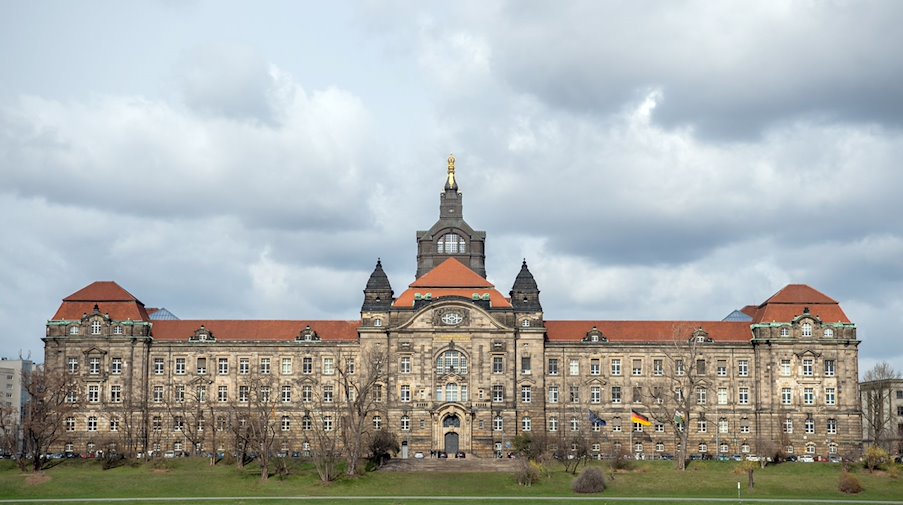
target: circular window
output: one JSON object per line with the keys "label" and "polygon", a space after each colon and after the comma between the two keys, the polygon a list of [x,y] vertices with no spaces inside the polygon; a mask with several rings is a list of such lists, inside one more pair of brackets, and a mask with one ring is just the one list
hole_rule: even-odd
{"label": "circular window", "polygon": [[458,325],[462,323],[464,318],[462,314],[458,312],[446,312],[441,316],[441,320],[443,324],[450,325]]}

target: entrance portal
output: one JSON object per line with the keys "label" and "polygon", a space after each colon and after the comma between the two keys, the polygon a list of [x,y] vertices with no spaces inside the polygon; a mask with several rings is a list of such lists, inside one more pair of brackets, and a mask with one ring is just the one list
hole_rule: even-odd
{"label": "entrance portal", "polygon": [[445,452],[449,454],[456,454],[459,450],[459,435],[453,432],[445,433]]}

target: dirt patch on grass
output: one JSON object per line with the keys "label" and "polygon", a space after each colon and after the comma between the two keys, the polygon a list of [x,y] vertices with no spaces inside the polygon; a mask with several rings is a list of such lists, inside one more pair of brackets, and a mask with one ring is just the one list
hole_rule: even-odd
{"label": "dirt patch on grass", "polygon": [[42,472],[37,473],[32,473],[27,475],[25,481],[27,485],[32,486],[38,486],[50,481],[51,477],[46,474]]}
{"label": "dirt patch on grass", "polygon": [[169,469],[161,468],[156,468],[152,469],[151,473],[156,475],[165,474],[169,473]]}

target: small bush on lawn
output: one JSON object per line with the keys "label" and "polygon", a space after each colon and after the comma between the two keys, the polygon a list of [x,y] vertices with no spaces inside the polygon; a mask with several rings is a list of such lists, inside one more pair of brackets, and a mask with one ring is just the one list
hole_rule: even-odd
{"label": "small bush on lawn", "polygon": [[606,487],[604,477],[601,471],[596,468],[587,468],[575,481],[572,487],[573,491],[577,493],[599,493],[604,491]]}
{"label": "small bush on lawn", "polygon": [[539,482],[543,473],[543,467],[534,461],[524,459],[516,475],[518,484],[526,486],[530,486],[534,483]]}
{"label": "small bush on lawn", "polygon": [[629,470],[633,468],[633,456],[625,449],[621,449],[617,454],[615,459],[610,463],[612,467],[616,470]]}
{"label": "small bush on lawn", "polygon": [[839,482],[839,490],[844,493],[849,494],[856,494],[861,492],[864,490],[859,481],[855,476],[843,471],[840,477]]}

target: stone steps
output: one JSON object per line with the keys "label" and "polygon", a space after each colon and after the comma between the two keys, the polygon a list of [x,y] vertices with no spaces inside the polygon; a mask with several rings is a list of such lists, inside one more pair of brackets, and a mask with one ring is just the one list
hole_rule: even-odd
{"label": "stone steps", "polygon": [[428,458],[422,459],[393,459],[381,467],[380,471],[425,472],[515,472],[517,467],[517,459],[499,459],[479,458],[470,456],[462,459],[451,458],[447,459]]}

